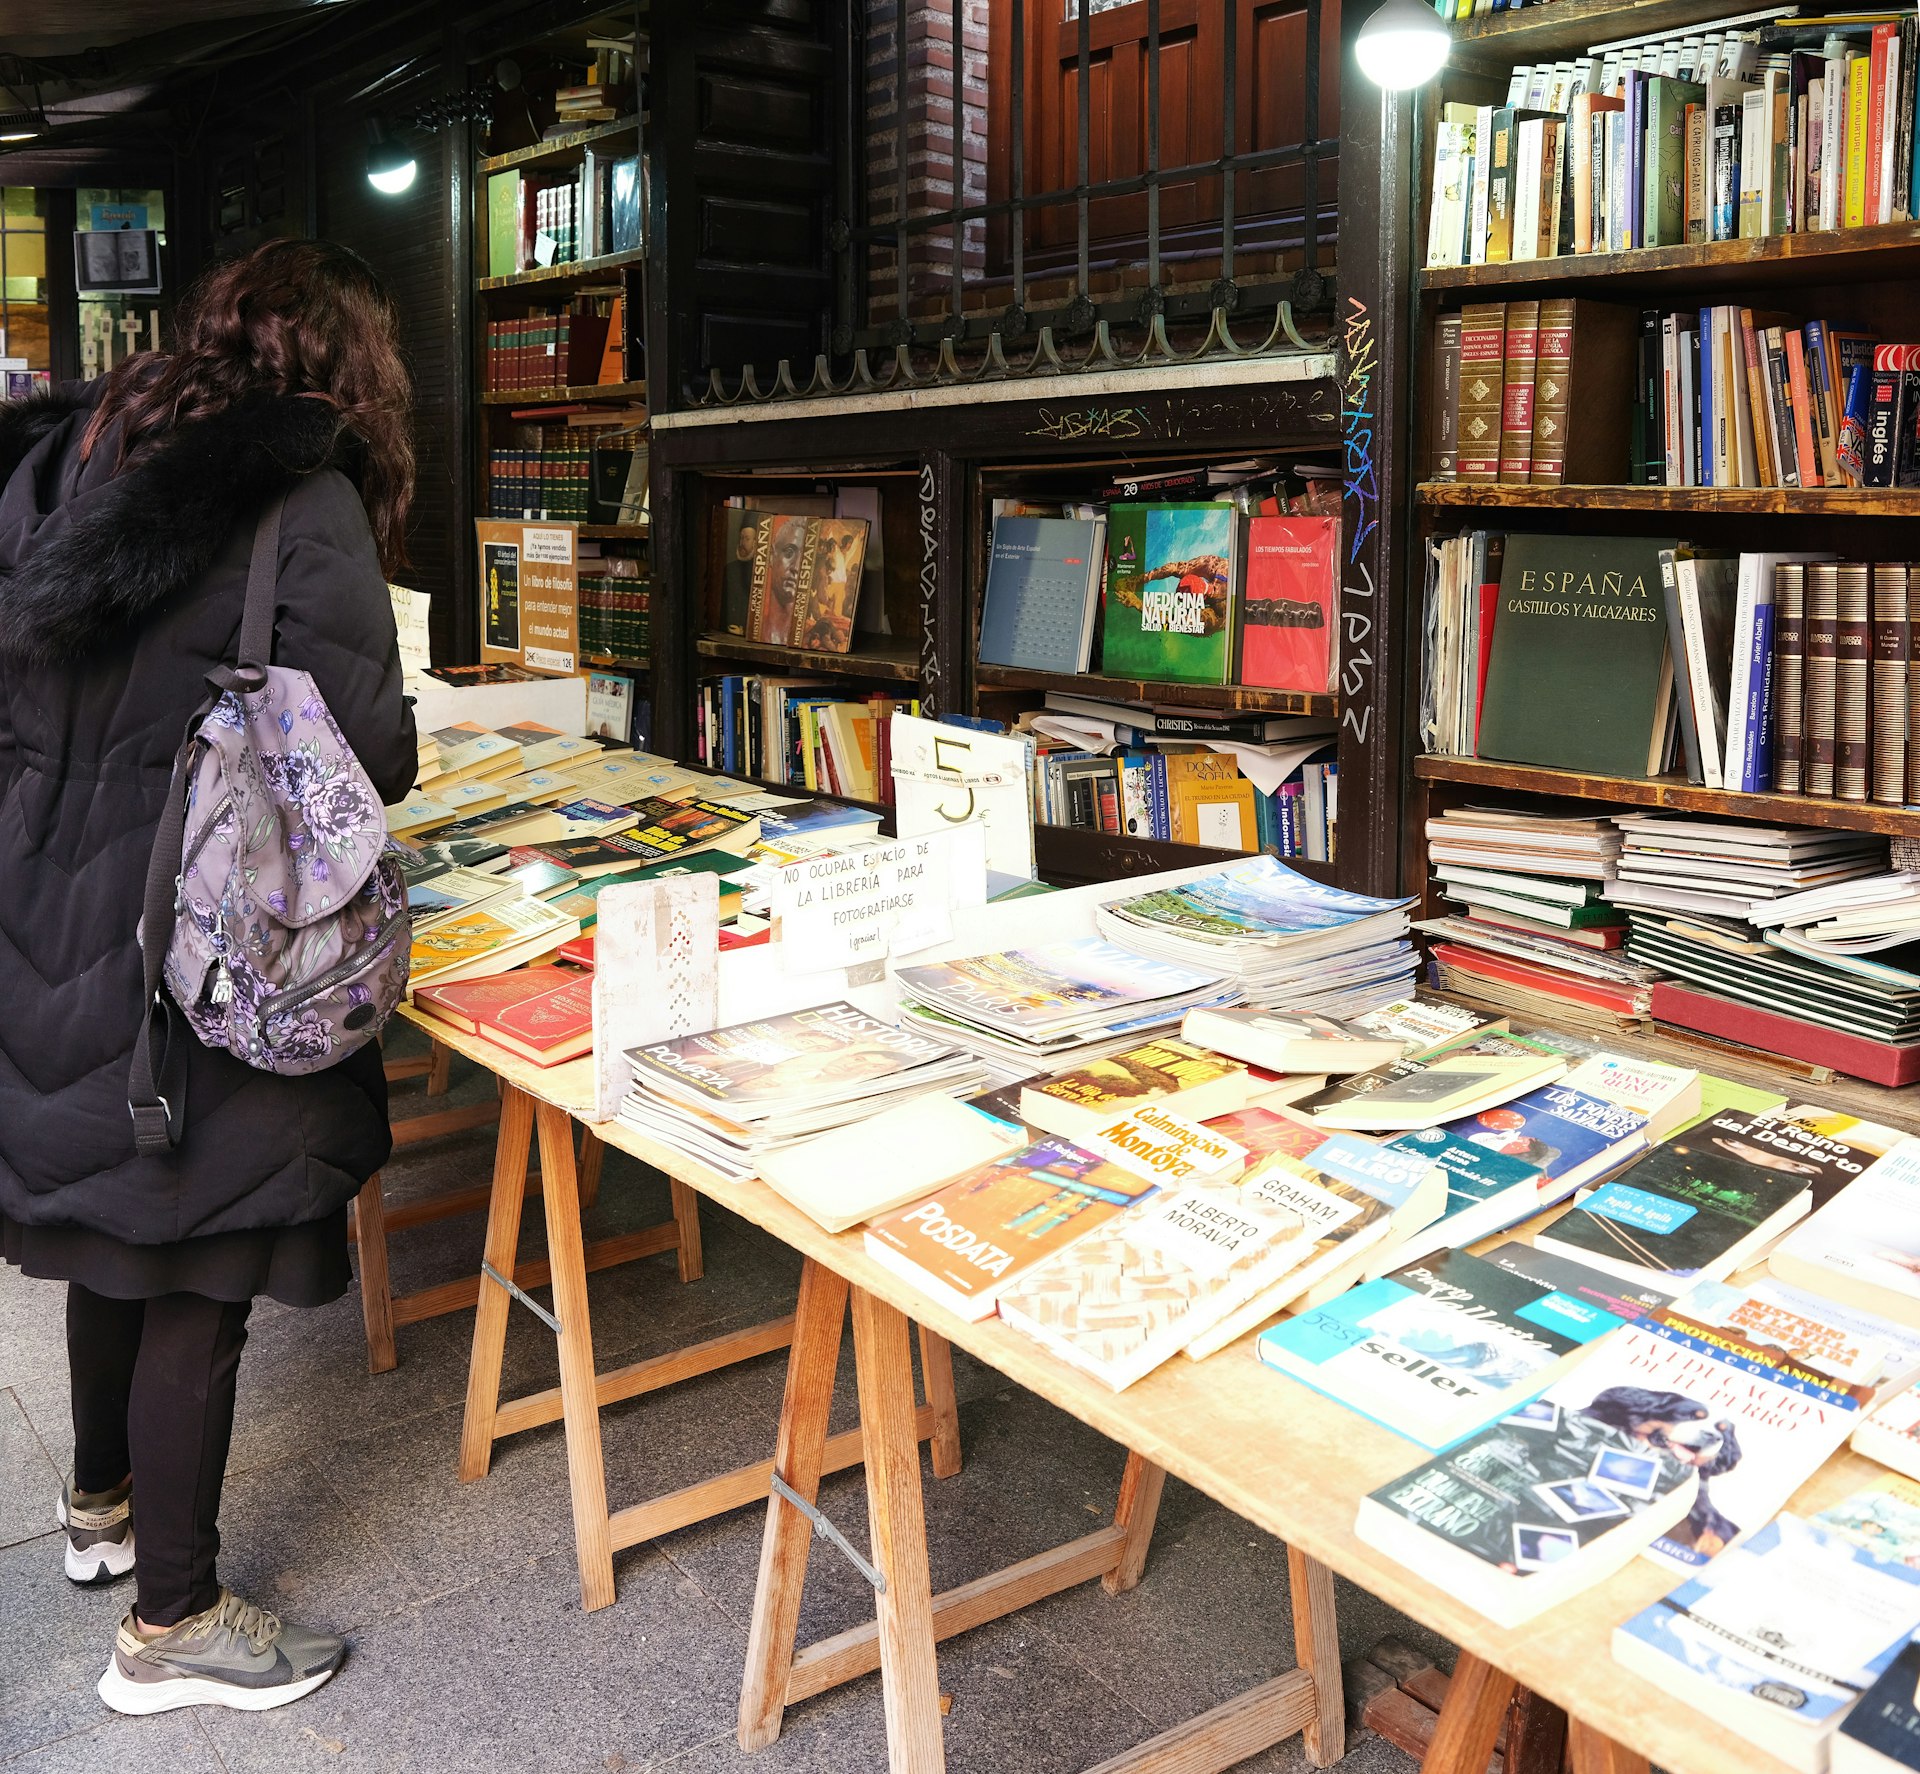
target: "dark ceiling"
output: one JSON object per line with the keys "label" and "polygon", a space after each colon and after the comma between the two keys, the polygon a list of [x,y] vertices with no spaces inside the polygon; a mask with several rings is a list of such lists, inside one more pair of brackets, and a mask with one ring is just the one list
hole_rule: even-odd
{"label": "dark ceiling", "polygon": [[29,57],[67,57],[128,44],[138,39],[172,35],[179,27],[249,20],[270,21],[274,15],[317,10],[339,0],[64,0],[56,6],[45,0],[0,0],[0,53]]}

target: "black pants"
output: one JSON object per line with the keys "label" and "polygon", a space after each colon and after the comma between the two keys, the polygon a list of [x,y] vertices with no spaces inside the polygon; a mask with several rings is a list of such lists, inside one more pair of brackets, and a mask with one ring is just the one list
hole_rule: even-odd
{"label": "black pants", "polygon": [[218,1512],[234,1417],[237,1372],[251,1302],[228,1303],[185,1292],[132,1301],[107,1298],[69,1282],[67,1328],[75,1435],[75,1486],[90,1493],[112,1489],[131,1472],[134,1479],[137,1609],[143,1624],[171,1626],[217,1602]]}

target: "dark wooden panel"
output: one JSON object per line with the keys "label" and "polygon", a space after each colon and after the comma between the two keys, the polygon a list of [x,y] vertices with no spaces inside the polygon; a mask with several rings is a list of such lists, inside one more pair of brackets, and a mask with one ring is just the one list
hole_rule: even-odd
{"label": "dark wooden panel", "polygon": [[706,70],[700,78],[701,133],[719,135],[736,140],[763,141],[779,145],[813,139],[817,129],[817,107],[820,95],[805,84],[744,78],[726,69]]}
{"label": "dark wooden panel", "polygon": [[755,263],[764,255],[792,261],[808,252],[818,216],[808,206],[760,201],[714,194],[701,205],[701,248],[704,257]]}

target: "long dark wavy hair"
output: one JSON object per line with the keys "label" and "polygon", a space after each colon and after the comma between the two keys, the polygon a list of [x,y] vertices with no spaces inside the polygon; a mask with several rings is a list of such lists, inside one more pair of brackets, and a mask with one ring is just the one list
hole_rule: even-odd
{"label": "long dark wavy hair", "polygon": [[254,395],[311,396],[329,403],[360,446],[360,489],[383,566],[389,574],[405,562],[405,530],[415,484],[411,381],[398,347],[396,307],[374,270],[353,250],[325,241],[280,239],[211,268],[184,298],[176,314],[171,355],[138,354],[116,368],[82,442],[85,453],[118,421],[120,465],[136,460],[182,423],[210,417]]}

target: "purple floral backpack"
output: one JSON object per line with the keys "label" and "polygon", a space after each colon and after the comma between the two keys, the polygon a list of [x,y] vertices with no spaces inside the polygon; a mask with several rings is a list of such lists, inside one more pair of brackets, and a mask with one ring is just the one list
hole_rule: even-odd
{"label": "purple floral backpack", "polygon": [[391,856],[381,801],[308,673],[270,665],[282,509],[278,498],[259,519],[251,557],[237,661],[207,675],[214,696],[182,744],[150,864],[140,931],[148,1015],[129,1075],[129,1104],[141,1153],[164,1151],[176,1142],[185,1107],[159,1094],[163,1047],[177,1006],[199,1041],[270,1073],[297,1076],[331,1066],[376,1036],[407,987],[411,942],[405,887]]}

